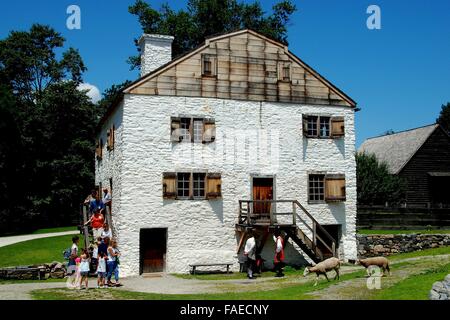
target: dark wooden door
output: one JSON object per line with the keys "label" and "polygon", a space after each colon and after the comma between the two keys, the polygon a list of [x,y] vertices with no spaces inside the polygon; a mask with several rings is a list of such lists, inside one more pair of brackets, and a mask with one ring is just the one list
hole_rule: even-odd
{"label": "dark wooden door", "polygon": [[167,229],[161,229],[142,229],[141,232],[140,242],[141,260],[141,273],[161,272],[164,271],[166,250]]}
{"label": "dark wooden door", "polygon": [[[253,178],[253,200],[273,200],[273,178]],[[254,203],[253,212],[256,214],[269,214],[270,212],[271,205],[269,202],[265,203],[260,203],[256,202]]]}

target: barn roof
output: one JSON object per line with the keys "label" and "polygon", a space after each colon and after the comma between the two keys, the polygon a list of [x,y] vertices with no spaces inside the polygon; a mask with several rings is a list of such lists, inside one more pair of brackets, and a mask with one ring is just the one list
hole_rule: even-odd
{"label": "barn roof", "polygon": [[370,154],[375,154],[376,158],[381,162],[385,162],[388,166],[390,173],[394,174],[398,174],[439,125],[436,124],[426,126],[408,130],[387,135],[370,138],[364,141],[358,151]]}

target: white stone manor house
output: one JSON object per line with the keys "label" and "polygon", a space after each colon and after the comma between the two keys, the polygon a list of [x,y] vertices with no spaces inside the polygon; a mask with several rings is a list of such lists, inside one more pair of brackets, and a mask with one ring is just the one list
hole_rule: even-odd
{"label": "white stone manor house", "polygon": [[286,262],[295,266],[335,255],[344,260],[356,259],[356,184],[354,115],[356,103],[296,56],[284,45],[250,30],[241,30],[232,33],[211,37],[196,49],[172,60],[171,53],[172,36],[144,34],[140,39],[141,53],[141,77],[125,88],[99,125],[96,155],[96,185],[112,189],[112,211],[113,231],[122,253],[120,268],[124,277],[150,272],[186,273],[190,270],[189,264],[208,263],[232,263],[232,270],[238,270],[248,229],[256,231],[259,252],[268,269],[272,266],[274,245],[271,234],[275,228],[281,228],[286,240]]}

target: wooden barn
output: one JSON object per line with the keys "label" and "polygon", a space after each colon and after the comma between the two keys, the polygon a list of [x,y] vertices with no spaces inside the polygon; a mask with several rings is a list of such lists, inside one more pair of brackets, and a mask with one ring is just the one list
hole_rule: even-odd
{"label": "wooden barn", "polygon": [[367,139],[359,148],[359,152],[374,153],[378,160],[386,163],[391,173],[402,177],[406,182],[406,207],[413,208],[450,208],[450,137],[438,123],[426,126],[417,128],[396,133]]}

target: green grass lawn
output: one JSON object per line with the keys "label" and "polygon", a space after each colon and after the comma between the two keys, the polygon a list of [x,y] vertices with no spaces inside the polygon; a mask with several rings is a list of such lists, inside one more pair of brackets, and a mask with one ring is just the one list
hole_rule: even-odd
{"label": "green grass lawn", "polygon": [[450,230],[448,229],[423,230],[381,230],[363,229],[357,231],[358,234],[367,235],[374,235],[378,234],[382,235],[387,234],[450,234]]}
{"label": "green grass lawn", "polygon": [[428,300],[428,295],[434,282],[443,280],[446,275],[450,273],[450,263],[442,267],[428,270],[421,274],[412,276],[405,279],[388,288],[380,290],[378,293],[373,296],[373,299],[380,300]]}
{"label": "green grass lawn", "polygon": [[38,234],[53,233],[71,231],[78,231],[77,226],[69,226],[67,227],[61,227],[53,228],[39,229],[33,232],[32,234]]}
{"label": "green grass lawn", "polygon": [[[29,265],[44,263],[50,263],[54,261],[64,262],[63,251],[67,248],[71,247],[72,243],[72,235],[67,235],[63,236],[60,236],[31,240],[9,245],[4,247],[0,247],[0,267],[18,266]],[[79,234],[80,240],[80,248],[83,247],[83,236]]]}
{"label": "green grass lawn", "polygon": [[427,249],[415,251],[407,253],[404,253],[392,255],[387,257],[388,259],[393,261],[403,259],[418,257],[423,256],[432,256],[439,255],[450,254],[450,246],[443,246],[443,247]]}

